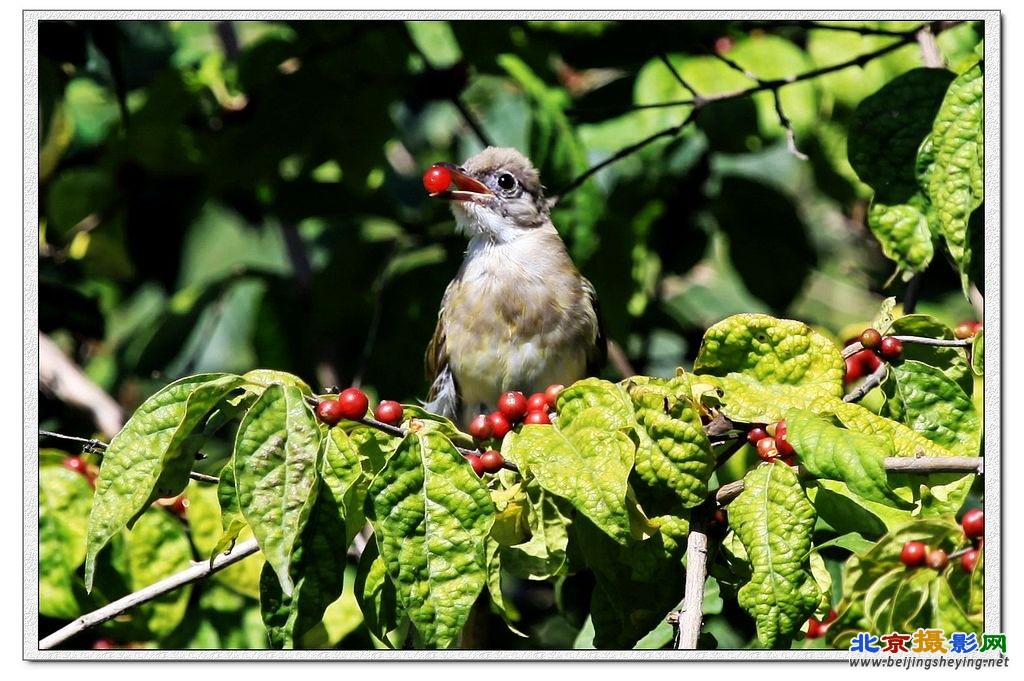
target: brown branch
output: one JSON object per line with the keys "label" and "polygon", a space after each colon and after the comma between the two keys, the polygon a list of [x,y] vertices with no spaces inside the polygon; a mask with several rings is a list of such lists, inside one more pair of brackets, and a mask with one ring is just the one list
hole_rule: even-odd
{"label": "brown branch", "polygon": [[609,340],[607,344],[608,361],[615,369],[622,379],[629,378],[636,375],[636,372],[625,353],[617,342]]}
{"label": "brown branch", "polygon": [[[904,343],[908,343],[942,347],[970,347],[973,343],[973,338],[963,339],[944,339],[907,335],[894,335],[893,337]],[[844,347],[841,353],[844,360],[865,348],[858,340]]]}
{"label": "brown branch", "polygon": [[704,591],[707,574],[708,539],[705,514],[707,508],[703,506],[694,510],[691,516],[691,525],[687,540],[687,555],[683,605],[678,617],[678,632],[675,648],[682,650],[696,650],[702,623]]}
{"label": "brown branch", "polygon": [[120,405],[85,374],[79,366],[61,350],[59,346],[44,333],[39,333],[39,389],[63,402],[90,413],[97,429],[107,437],[111,437],[120,430],[124,422],[124,414]]}
{"label": "brown branch", "polygon": [[697,91],[686,81],[670,61],[665,53],[660,53],[658,56],[680,85],[695,99],[700,99],[701,97]]}
{"label": "brown branch", "polygon": [[788,77],[768,80],[760,80],[752,87],[742,90],[720,94],[695,96],[689,99],[648,104],[595,108],[590,111],[609,109],[623,111],[633,111],[681,106],[693,107],[685,119],[679,124],[662,129],[635,143],[631,144],[588,169],[572,180],[560,193],[549,199],[552,206],[581,185],[598,171],[636,152],[661,138],[676,135],[694,119],[696,113],[712,103],[745,98],[763,91],[777,91],[784,87],[856,66],[863,66],[870,62],[917,40],[919,31],[928,30],[935,35],[962,22],[947,22],[937,21],[903,32],[894,32],[895,41],[878,49],[836,64],[821,67]]}
{"label": "brown branch", "polygon": [[256,540],[252,539],[233,548],[229,554],[220,554],[211,561],[205,560],[194,563],[191,567],[114,601],[107,605],[80,617],[40,641],[39,650],[49,650],[65,642],[74,636],[113,618],[135,607],[188,584],[198,581],[239,561],[255,553],[259,550]]}
{"label": "brown branch", "polygon": [[888,371],[888,363],[882,362],[867,378],[864,382],[853,391],[847,394],[843,398],[843,402],[855,402],[860,400],[872,389],[880,385],[886,376]]}
{"label": "brown branch", "polygon": [[[883,461],[886,472],[925,475],[936,473],[972,473],[983,476],[984,468],[984,462],[982,457],[888,457]],[[743,480],[738,480],[721,486],[711,494],[716,504],[720,507],[726,506],[738,496],[743,491],[744,485]],[[810,473],[802,467],[798,467],[799,474],[804,478],[812,477]]]}
{"label": "brown branch", "polygon": [[[39,436],[77,442],[83,444],[83,450],[89,452],[103,455],[109,444],[96,439],[91,439],[68,435],[45,430],[38,430]],[[193,471],[190,471],[189,477],[197,481],[215,484],[219,483],[219,478]]]}

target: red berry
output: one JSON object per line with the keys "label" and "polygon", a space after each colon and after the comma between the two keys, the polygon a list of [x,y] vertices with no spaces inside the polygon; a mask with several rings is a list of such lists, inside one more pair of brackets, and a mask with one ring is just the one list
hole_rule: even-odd
{"label": "red berry", "polygon": [[838,616],[838,612],[834,609],[830,609],[826,617],[822,622],[823,624],[827,625],[836,620]]}
{"label": "red berry", "polygon": [[452,175],[448,168],[439,165],[435,165],[425,171],[422,179],[425,189],[432,194],[442,192],[448,189],[452,182]]}
{"label": "red berry", "polygon": [[319,402],[315,410],[316,414],[320,421],[330,426],[337,424],[343,417],[343,408],[339,402],[335,399],[326,399]]}
{"label": "red berry", "polygon": [[487,416],[492,428],[492,436],[497,439],[501,439],[512,429],[512,425],[508,418],[500,411],[495,411]]}
{"label": "red berry", "polygon": [[714,43],[714,49],[717,54],[724,54],[728,52],[733,48],[735,41],[732,37],[727,36],[723,36],[716,39]]}
{"label": "red berry", "polygon": [[484,471],[488,473],[496,473],[500,471],[504,464],[504,458],[500,453],[494,450],[488,450],[479,457]]}
{"label": "red berry", "polygon": [[881,358],[887,361],[895,361],[901,356],[903,349],[903,345],[901,341],[892,336],[887,336],[882,339],[879,348],[879,354]]}
{"label": "red berry", "polygon": [[173,499],[169,507],[171,511],[180,516],[184,516],[186,514],[189,504],[189,502],[184,495],[179,495]]}
{"label": "red berry", "polygon": [[949,559],[947,553],[941,549],[935,549],[928,551],[926,560],[928,567],[940,571],[946,568],[949,563]]}
{"label": "red berry", "polygon": [[770,437],[765,437],[757,442],[756,447],[758,456],[764,461],[771,462],[779,458],[779,453],[776,447],[776,442],[774,438]]}
{"label": "red berry", "polygon": [[351,387],[342,391],[339,395],[337,400],[341,408],[342,417],[351,420],[358,420],[365,417],[369,406],[369,400],[365,393],[357,388]]}
{"label": "red berry", "polygon": [[554,384],[547,387],[544,394],[547,400],[548,407],[555,411],[558,397],[565,387],[563,384]]}
{"label": "red berry", "polygon": [[81,474],[88,476],[88,464],[79,456],[67,456],[62,462],[64,467]]}
{"label": "red berry", "polygon": [[960,564],[963,570],[968,573],[972,573],[977,563],[979,555],[979,551],[976,549],[972,549],[961,556]]}
{"label": "red berry", "polygon": [[862,375],[867,375],[872,373],[883,363],[875,352],[865,350],[857,353],[861,364]]}
{"label": "red berry", "polygon": [[374,412],[374,418],[383,423],[391,425],[397,425],[402,422],[404,414],[404,410],[401,404],[396,401],[390,400],[386,400],[379,403]]}
{"label": "red berry", "polygon": [[747,434],[747,439],[750,444],[754,444],[769,436],[765,428],[759,426],[750,429]]}
{"label": "red berry", "polygon": [[531,395],[527,400],[528,412],[542,411],[547,412],[550,408],[548,404],[546,394],[537,392]]}
{"label": "red berry", "polygon": [[107,650],[116,648],[115,642],[108,638],[99,638],[94,641],[92,648],[94,650]]}
{"label": "red berry", "polygon": [[882,336],[880,332],[873,328],[868,328],[863,331],[859,340],[864,348],[872,350],[879,348],[882,340]]}
{"label": "red berry", "polygon": [[927,548],[924,543],[917,541],[906,542],[901,551],[900,560],[907,567],[918,567],[924,564],[927,552]]}
{"label": "red berry", "polygon": [[468,456],[467,457],[474,471],[479,477],[483,477],[486,469],[481,456],[473,454]]}
{"label": "red berry", "polygon": [[529,424],[533,424],[546,425],[551,423],[549,414],[546,410],[536,411],[530,410],[525,418],[524,423]]}
{"label": "red berry", "polygon": [[499,397],[498,404],[498,409],[509,421],[514,423],[522,420],[527,413],[528,409],[527,400],[523,393],[516,391],[509,391],[504,393]]}
{"label": "red berry", "polygon": [[979,321],[975,322],[973,331],[975,335],[983,330],[983,323]]}
{"label": "red berry", "polygon": [[955,337],[959,339],[967,339],[973,336],[977,331],[976,326],[980,323],[968,320],[960,322],[955,328],[954,333]]}
{"label": "red berry", "polygon": [[728,515],[726,510],[721,508],[717,508],[711,518],[711,524],[724,527],[728,525]]}
{"label": "red berry", "polygon": [[981,508],[974,508],[967,511],[962,517],[961,522],[965,536],[969,538],[981,537],[984,533],[984,514]]}
{"label": "red berry", "polygon": [[788,442],[787,435],[788,430],[785,420],[780,420],[775,427],[775,432],[774,436],[776,449],[781,457],[786,458],[794,455],[795,451],[791,444]]}
{"label": "red berry", "polygon": [[808,624],[806,638],[811,639],[815,639],[824,636],[827,629],[823,624],[813,617],[808,619]]}
{"label": "red berry", "polygon": [[469,432],[476,440],[485,440],[491,437],[494,430],[493,425],[486,414],[479,414],[471,420],[469,427]]}

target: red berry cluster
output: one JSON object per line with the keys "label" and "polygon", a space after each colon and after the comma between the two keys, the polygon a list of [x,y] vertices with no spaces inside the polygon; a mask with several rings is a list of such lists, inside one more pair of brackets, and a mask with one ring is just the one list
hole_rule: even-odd
{"label": "red berry cluster", "polygon": [[499,397],[496,410],[488,414],[480,414],[469,423],[469,432],[477,441],[485,441],[491,439],[500,440],[519,423],[530,424],[550,424],[550,413],[555,407],[558,395],[565,386],[559,385],[551,385],[542,393],[534,393],[528,398],[520,391],[507,391]]}
{"label": "red berry cluster", "polygon": [[[924,565],[938,571],[945,569],[949,563],[949,555],[943,550],[939,548],[931,548],[919,541],[912,541],[904,544],[901,551],[900,560],[907,568],[915,568]],[[981,509],[975,508],[966,512],[960,521],[965,537],[975,542],[974,547],[960,554],[960,566],[966,572],[973,572],[979,556],[979,547],[984,531],[984,515]]]}
{"label": "red berry cluster", "polygon": [[[357,421],[366,417],[369,406],[369,400],[366,394],[358,388],[350,387],[340,392],[336,398],[329,398],[319,401],[316,407],[315,412],[319,420],[329,426],[334,426],[343,419]],[[402,423],[404,416],[404,411],[401,404],[393,400],[383,400],[376,407],[373,414],[374,419],[388,425],[396,426]]]}
{"label": "red berry cluster", "polygon": [[864,349],[857,352],[845,359],[846,365],[845,382],[851,383],[864,376],[870,375],[878,368],[883,360],[891,362],[900,358],[903,351],[903,342],[894,336],[882,336],[880,332],[873,328],[869,328],[864,330],[860,336],[849,341],[847,345],[859,341]]}
{"label": "red berry cluster", "polygon": [[793,458],[796,453],[792,445],[788,442],[786,421],[784,419],[766,427],[756,426],[750,429],[747,434],[747,441],[755,446],[758,455],[764,462],[772,462],[781,458],[791,465],[795,465]]}
{"label": "red berry cluster", "polygon": [[826,635],[830,625],[837,617],[837,613],[835,609],[830,609],[824,620],[819,620],[813,617],[808,619],[808,624],[806,638],[811,639],[821,638]]}
{"label": "red berry cluster", "polygon": [[959,323],[954,329],[954,334],[956,338],[964,340],[972,337],[984,328],[981,321],[966,320]]}

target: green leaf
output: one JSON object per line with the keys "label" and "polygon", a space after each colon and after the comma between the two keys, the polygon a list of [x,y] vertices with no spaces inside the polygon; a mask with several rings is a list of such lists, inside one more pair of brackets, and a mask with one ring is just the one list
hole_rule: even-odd
{"label": "green leaf", "polygon": [[971,361],[971,366],[974,373],[979,376],[984,376],[984,330],[977,332],[972,342]]}
{"label": "green leaf", "polygon": [[859,533],[855,532],[849,532],[830,540],[818,543],[814,547],[813,551],[818,552],[826,548],[835,547],[844,549],[853,553],[862,553],[873,546],[873,542],[866,539]]}
{"label": "green leaf", "polygon": [[409,434],[370,485],[368,505],[380,554],[395,585],[399,604],[410,618],[427,646],[446,648],[454,642],[466,620],[473,603],[486,582],[487,568],[484,543],[494,518],[494,508],[485,485],[450,441],[437,431],[425,430]]}
{"label": "green leaf", "polygon": [[568,432],[561,430],[563,415],[559,416],[559,427],[536,425],[527,425],[511,440],[509,449],[523,470],[528,470],[545,490],[568,501],[611,537],[622,544],[630,539],[630,523],[626,505],[627,481],[634,462],[635,445],[624,432],[606,429],[605,425],[611,412],[596,406],[582,411]]}
{"label": "green leaf", "polygon": [[512,616],[509,611],[510,604],[506,604],[501,587],[501,556],[500,551],[502,547],[495,541],[489,537],[486,544],[487,566],[487,587],[491,602],[491,607],[502,619],[511,632],[523,638],[529,637],[514,626]]}
{"label": "green leaf", "polygon": [[71,620],[79,616],[80,609],[72,588],[76,570],[85,558],[87,522],[93,491],[85,476],[62,466],[45,465],[39,468],[39,613],[45,616]]}
{"label": "green leaf", "polygon": [[296,387],[305,395],[310,396],[314,394],[309,385],[296,376],[286,372],[271,370],[260,369],[247,372],[242,377],[246,382],[258,388],[255,392],[261,394],[265,388],[275,384]]}
{"label": "green leaf", "polygon": [[[226,521],[219,506],[220,490],[204,483],[193,482],[186,490],[188,502],[188,519],[193,543],[200,556],[209,556],[211,561],[217,556],[230,550],[238,542],[252,538],[252,531],[245,523],[239,512],[235,520]],[[259,581],[264,561],[262,553],[258,552],[215,573],[212,579],[240,594],[253,598],[259,598]],[[229,476],[232,493],[237,503],[237,495],[234,491],[234,483],[232,475],[225,476],[225,471],[233,470],[229,463],[221,471],[221,483]]]}
{"label": "green leaf", "polygon": [[564,572],[567,560],[568,530],[572,520],[572,507],[568,502],[548,492],[532,477],[525,482],[526,507],[525,516],[530,538],[524,542],[502,548],[501,559],[503,566],[515,576],[530,579],[547,579]]}
{"label": "green leaf", "polygon": [[894,569],[871,585],[864,596],[864,611],[873,631],[883,632],[904,631],[913,631],[918,627],[917,619],[927,604],[932,585],[938,577],[938,573],[929,569],[917,570],[909,573],[901,567]]}
{"label": "green leaf", "polygon": [[347,545],[345,519],[326,485],[319,488],[318,495],[300,537],[293,550],[291,569],[294,588],[290,595],[283,594],[280,582],[268,563],[264,567],[260,582],[261,610],[273,645],[278,648],[290,649],[301,643],[302,636],[323,620],[326,610],[343,593]]}
{"label": "green leaf", "polygon": [[[942,370],[949,378],[956,382],[969,397],[973,391],[973,380],[964,349],[957,347],[928,345],[917,343],[904,343],[901,360],[905,361],[909,360],[918,361]],[[888,333],[896,335],[912,335],[947,340],[955,339],[953,330],[930,315],[916,314],[905,316],[893,321]],[[887,391],[887,397],[892,398],[891,391]]]}
{"label": "green leaf", "polygon": [[981,419],[971,400],[955,382],[949,378],[939,369],[917,361],[907,360],[891,366],[890,370],[895,382],[895,389],[905,411],[904,421],[916,431],[955,454],[967,456],[979,455],[981,439]]}
{"label": "green leaf", "polygon": [[784,647],[819,605],[820,593],[809,567],[808,558],[811,547],[811,536],[815,521],[815,511],[801,488],[795,471],[785,463],[778,462],[757,467],[744,477],[744,491],[730,504],[730,525],[746,549],[752,568],[752,578],[738,592],[739,604],[753,616],[756,622],[758,642],[767,647]]}
{"label": "green leaf", "polygon": [[922,197],[916,196],[904,204],[888,204],[880,202],[877,198],[872,201],[867,214],[867,223],[873,234],[877,238],[886,257],[893,261],[903,273],[904,280],[908,280],[915,273],[923,271],[930,263],[934,255],[934,248],[932,232],[929,222],[929,207],[921,207]]}
{"label": "green leaf", "polygon": [[[188,568],[192,565],[192,549],[184,527],[178,519],[162,509],[154,507],[143,514],[130,533],[127,550],[127,560],[131,577],[131,590],[137,591]],[[141,620],[152,637],[158,639],[168,635],[177,627],[185,615],[191,591],[191,585],[186,585],[139,606],[138,611],[130,616]]]}
{"label": "green leaf", "polygon": [[291,569],[293,561],[293,549],[309,514],[311,504],[316,497],[317,469],[321,439],[320,429],[300,390],[295,386],[270,385],[247,413],[238,428],[234,453],[236,482],[240,507],[245,520],[252,529],[264,555],[277,575],[284,595],[291,595],[293,588]]}
{"label": "green leaf", "polygon": [[366,545],[360,559],[354,587],[355,596],[367,627],[372,635],[385,644],[389,644],[388,633],[398,627],[398,616],[397,597],[394,584],[388,575],[387,566],[383,558],[379,554],[376,541],[370,540]]}
{"label": "green leaf", "polygon": [[748,423],[768,423],[781,419],[789,408],[805,408],[817,411],[826,410],[843,392],[842,382],[845,371],[845,364],[838,349],[831,341],[802,322],[778,319],[763,314],[738,314],[725,319],[707,330],[694,365],[694,371],[701,374],[700,379],[716,384],[722,392],[722,412],[733,420]]}
{"label": "green leaf", "polygon": [[853,115],[850,125],[848,144],[849,160],[861,180],[876,190],[875,199],[885,204],[906,204],[919,192],[915,172],[919,147],[932,130],[932,125],[954,74],[944,69],[918,68],[907,72],[890,81],[875,93],[861,101]]}
{"label": "green leaf", "polygon": [[91,591],[97,555],[115,533],[135,519],[156,498],[174,496],[185,488],[198,444],[188,439],[204,416],[229,392],[242,383],[241,377],[223,374],[203,374],[182,379],[167,386],[145,401],[111,442],[105,453],[96,486],[96,493],[89,521],[89,535],[85,574],[86,589]]}
{"label": "green leaf", "polygon": [[801,463],[816,477],[843,482],[854,493],[868,500],[889,505],[898,508],[913,508],[912,504],[896,495],[888,484],[884,462],[886,457],[895,455],[891,443],[882,437],[857,432],[837,427],[806,410],[793,410],[786,415],[787,438],[800,457]]}
{"label": "green leaf", "polygon": [[671,380],[637,377],[627,383],[626,388],[634,405],[637,426],[635,431],[639,439],[636,455],[636,472],[651,487],[670,489],[682,503],[682,508],[692,508],[704,502],[708,492],[707,483],[714,469],[716,460],[691,393],[690,380],[684,373]]}
{"label": "green leaf", "polygon": [[367,491],[369,473],[366,469],[369,461],[361,456],[354,440],[340,428],[331,428],[325,440],[325,446],[321,469],[321,480],[328,489],[334,504],[344,520],[346,529],[344,544],[347,548],[354,537],[363,527],[365,523],[364,504]]}
{"label": "green leaf", "polygon": [[929,177],[928,194],[936,209],[939,228],[953,259],[960,268],[962,285],[966,293],[971,254],[967,236],[969,216],[982,203],[984,196],[984,141],[983,137],[984,93],[983,63],[979,62],[951,82],[935,120],[931,135],[934,157],[934,168]]}

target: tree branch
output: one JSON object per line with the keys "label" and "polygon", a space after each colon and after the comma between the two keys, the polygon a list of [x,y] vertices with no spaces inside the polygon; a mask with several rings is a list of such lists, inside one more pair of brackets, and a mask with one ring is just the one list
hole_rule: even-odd
{"label": "tree branch", "polygon": [[191,583],[198,581],[255,553],[259,550],[256,540],[252,539],[236,546],[227,554],[220,554],[211,561],[207,560],[197,562],[185,570],[117,600],[103,607],[82,616],[40,641],[39,650],[49,650],[65,642],[74,636],[90,628],[94,627],[123,613],[134,607],[150,601],[164,594]]}
{"label": "tree branch", "polygon": [[705,506],[700,506],[691,515],[691,525],[687,540],[687,556],[683,606],[678,619],[678,634],[675,647],[680,650],[696,650],[702,623],[704,591],[707,574],[708,538],[706,528]]}
{"label": "tree branch", "polygon": [[[83,438],[39,429],[38,434],[41,436],[70,441],[78,442],[83,444],[83,450],[94,453],[103,454],[109,446],[109,444],[96,439]],[[219,483],[219,478],[213,476],[200,473],[194,471],[190,471],[189,477],[197,481],[214,484]]]}
{"label": "tree branch", "polygon": [[[963,339],[942,339],[908,335],[896,335],[892,337],[904,343],[912,343],[924,345],[944,347],[970,347],[973,343],[973,338]],[[843,348],[841,355],[845,359],[864,349],[864,347],[858,340]]]}
{"label": "tree branch", "polygon": [[881,384],[888,372],[888,363],[882,362],[867,378],[864,382],[853,391],[847,394],[843,398],[843,402],[855,402],[860,400],[873,388]]}
{"label": "tree branch", "polygon": [[[604,110],[633,111],[681,106],[693,107],[685,119],[679,124],[662,129],[635,143],[631,144],[588,169],[571,181],[560,193],[553,196],[550,201],[552,207],[562,198],[576,189],[597,172],[611,164],[629,156],[661,138],[675,135],[694,120],[696,113],[712,103],[749,97],[757,93],[770,90],[775,92],[788,85],[812,79],[855,66],[863,66],[870,62],[917,40],[919,31],[927,30],[934,36],[962,22],[947,22],[937,21],[918,26],[908,31],[891,33],[896,40],[886,46],[839,63],[810,70],[803,73],[783,78],[764,80],[757,79],[757,84],[747,89],[722,94],[693,96],[689,99],[647,104],[595,108],[591,111]],[[687,84],[681,83],[687,90],[692,90]],[[877,35],[890,35],[873,31]],[[746,71],[734,64],[742,73]]]}

